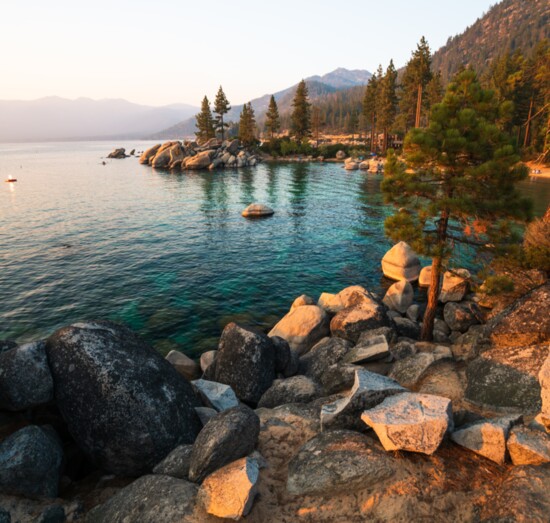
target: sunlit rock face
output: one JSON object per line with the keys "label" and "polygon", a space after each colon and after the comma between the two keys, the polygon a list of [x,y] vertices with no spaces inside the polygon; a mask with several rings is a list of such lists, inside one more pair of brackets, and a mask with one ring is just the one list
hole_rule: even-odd
{"label": "sunlit rock face", "polygon": [[530,429],[522,426],[512,428],[507,443],[507,448],[511,459],[514,465],[539,465],[550,462],[550,437],[542,431]]}
{"label": "sunlit rock face", "polygon": [[416,254],[408,244],[404,242],[399,242],[386,253],[382,259],[382,270],[385,276],[394,280],[406,280],[410,282],[418,280],[421,268],[420,262]]}

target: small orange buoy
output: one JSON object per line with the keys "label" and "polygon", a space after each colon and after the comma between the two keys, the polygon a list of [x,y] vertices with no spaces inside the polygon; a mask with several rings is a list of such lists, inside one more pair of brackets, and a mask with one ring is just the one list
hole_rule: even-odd
{"label": "small orange buoy", "polygon": [[10,175],[9,174],[8,179],[5,180],[5,182],[12,183],[17,181],[18,180],[14,178]]}

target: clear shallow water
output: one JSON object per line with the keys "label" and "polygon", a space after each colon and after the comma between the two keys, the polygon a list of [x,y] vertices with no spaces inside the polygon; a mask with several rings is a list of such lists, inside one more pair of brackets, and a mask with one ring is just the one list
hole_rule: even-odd
{"label": "clear shallow water", "polygon": [[[303,292],[317,297],[322,291],[335,292],[348,285],[361,284],[377,292],[389,284],[380,273],[380,260],[390,245],[383,235],[383,221],[389,210],[383,204],[379,189],[380,177],[345,171],[337,164],[262,165],[256,168],[231,171],[170,174],[139,165],[136,158],[100,161],[117,144],[100,142],[0,145],[0,180],[11,174],[18,178],[17,184],[0,184],[0,339],[15,339],[22,342],[47,336],[59,327],[84,318],[108,318],[129,325],[162,351],[177,348],[193,355],[216,347],[223,325],[232,320],[267,328],[286,312],[292,300]],[[246,221],[239,212],[252,201],[265,202],[277,211],[273,218]],[[535,194],[550,198],[550,181],[544,180],[541,185],[527,187]],[[127,150],[146,148],[150,143],[125,143]]]}

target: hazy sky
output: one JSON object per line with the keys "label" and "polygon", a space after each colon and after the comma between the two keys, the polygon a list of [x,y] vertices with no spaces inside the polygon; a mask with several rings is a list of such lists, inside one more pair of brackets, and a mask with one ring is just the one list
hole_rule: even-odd
{"label": "hazy sky", "polygon": [[134,102],[155,105],[183,102],[198,105],[204,93],[212,98],[221,83],[231,102],[235,104],[288,87],[304,77],[328,72],[338,67],[375,70],[380,62],[385,66],[392,57],[397,67],[404,65],[421,36],[425,35],[433,50],[443,45],[449,36],[462,32],[487,10],[497,0],[281,0],[274,2],[243,0],[86,0],[2,0],[0,20],[0,99],[30,99],[54,95],[65,97],[124,98]]}

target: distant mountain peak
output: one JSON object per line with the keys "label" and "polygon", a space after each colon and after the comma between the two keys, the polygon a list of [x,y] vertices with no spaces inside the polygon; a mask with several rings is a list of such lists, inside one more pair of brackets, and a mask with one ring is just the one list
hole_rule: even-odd
{"label": "distant mountain peak", "polygon": [[340,67],[332,71],[321,76],[317,75],[307,78],[306,81],[317,81],[337,89],[341,89],[358,86],[366,85],[372,75],[369,71],[356,69],[352,70]]}

